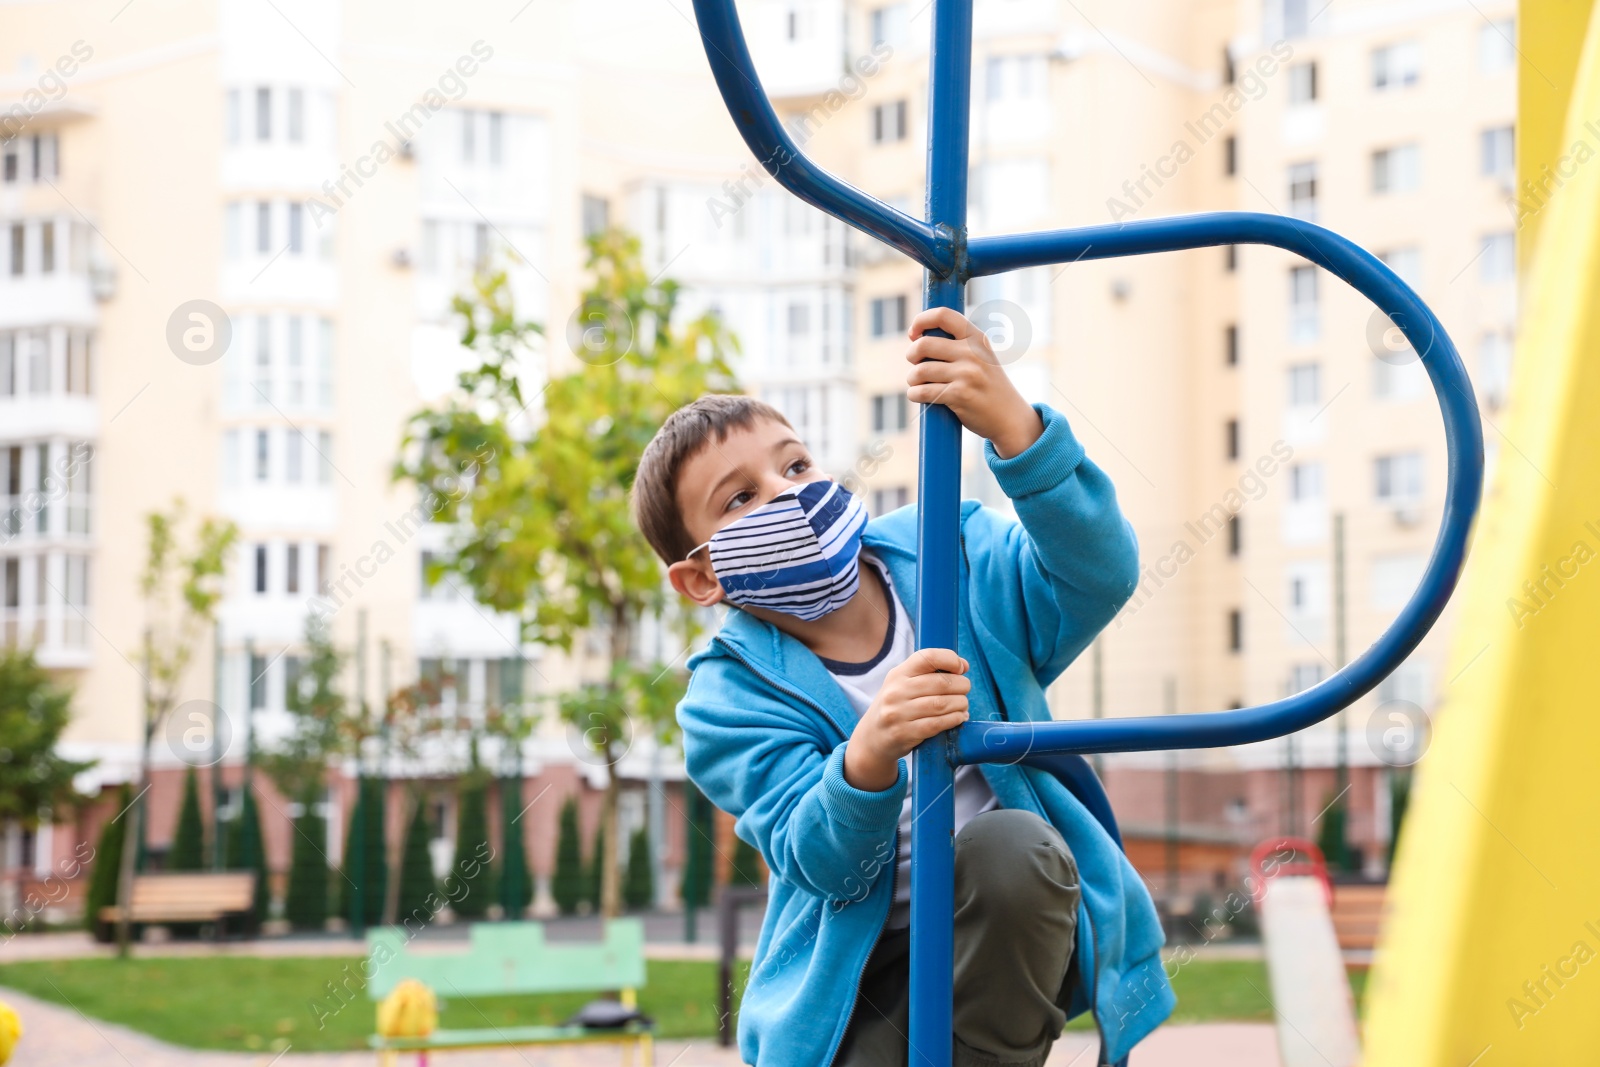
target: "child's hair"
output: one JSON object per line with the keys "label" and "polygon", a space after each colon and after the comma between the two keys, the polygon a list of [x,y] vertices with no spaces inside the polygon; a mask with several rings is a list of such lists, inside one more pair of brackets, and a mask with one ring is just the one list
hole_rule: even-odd
{"label": "child's hair", "polygon": [[708,394],[674,411],[657,431],[642,453],[632,489],[632,506],[636,524],[659,557],[668,564],[683,560],[696,546],[686,528],[677,496],[678,482],[684,464],[714,440],[720,444],[733,429],[747,429],[763,418],[791,426],[783,414],[770,405],[746,395]]}

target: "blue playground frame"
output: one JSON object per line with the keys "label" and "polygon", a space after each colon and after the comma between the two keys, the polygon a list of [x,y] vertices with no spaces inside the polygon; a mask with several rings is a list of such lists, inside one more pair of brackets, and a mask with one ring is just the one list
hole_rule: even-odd
{"label": "blue playground frame", "polygon": [[[949,1067],[951,1054],[953,943],[953,771],[961,763],[1022,762],[1058,775],[1120,843],[1110,804],[1081,754],[1232,746],[1280,737],[1328,718],[1371,690],[1415,649],[1439,616],[1458,582],[1483,484],[1483,435],[1476,399],[1457,351],[1437,317],[1407,285],[1376,257],[1327,229],[1298,219],[1261,213],[1223,212],[967,240],[966,224],[973,0],[935,0],[930,55],[926,220],[915,219],[828,174],[802,153],[782,125],[758,80],[733,0],[693,0],[699,31],[719,91],[748,147],[772,177],[800,199],[903,252],[926,269],[924,306],[962,309],[968,279],[1034,266],[1235,244],[1264,244],[1292,251],[1346,282],[1383,310],[1421,357],[1441,406],[1447,443],[1448,481],[1440,530],[1420,584],[1388,629],[1359,657],[1310,690],[1256,707],[1206,713],[1025,724],[974,722],[922,744],[914,754],[909,1040],[913,1063]],[[961,426],[949,409],[933,404],[922,412],[919,478],[918,646],[956,648]]]}

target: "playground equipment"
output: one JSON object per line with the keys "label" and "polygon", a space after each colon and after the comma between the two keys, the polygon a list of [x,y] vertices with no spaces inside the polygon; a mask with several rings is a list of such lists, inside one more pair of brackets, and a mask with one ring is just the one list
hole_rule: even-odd
{"label": "playground equipment", "polygon": [[1600,746],[1600,677],[1593,666],[1600,583],[1591,571],[1600,540],[1600,440],[1593,415],[1600,379],[1600,168],[1594,160],[1600,104],[1600,27],[1591,2],[1519,4],[1518,181],[1514,202],[1523,283],[1511,407],[1499,429],[1503,444],[1455,625],[1454,655],[1444,674],[1447,705],[1415,784],[1390,890],[1390,918],[1367,992],[1367,1067],[1442,1067],[1595,1063],[1600,1054],[1600,852],[1593,845],[1600,809],[1594,761]]}
{"label": "playground equipment", "polygon": [[[1261,915],[1282,1067],[1354,1067],[1361,1055],[1353,1001],[1331,914],[1333,889],[1322,853],[1313,842],[1296,838],[1283,838],[1262,842],[1253,850],[1250,863],[1253,894]],[[1282,861],[1283,856],[1307,858]]]}
{"label": "playground equipment", "polygon": [[[828,174],[800,152],[763,92],[732,0],[694,0],[698,27],[717,86],[746,144],[773,178],[802,200],[907,254],[926,269],[925,306],[961,309],[968,280],[1034,266],[1235,244],[1266,244],[1293,251],[1349,284],[1383,310],[1421,357],[1440,403],[1448,447],[1448,481],[1440,531],[1419,586],[1384,635],[1343,669],[1305,692],[1256,707],[1209,713],[1027,724],[975,722],[920,745],[914,756],[909,1040],[919,1063],[947,1067],[951,1059],[953,940],[953,771],[960,763],[1023,762],[1078,782],[1075,792],[1113,834],[1115,821],[1083,754],[1229,746],[1276,738],[1326,719],[1369,691],[1413,651],[1440,615],[1459,578],[1483,482],[1483,439],[1476,402],[1461,360],[1439,321],[1414,292],[1377,258],[1335,233],[1302,220],[1256,213],[1226,212],[968,240],[966,224],[973,0],[934,0],[930,55],[926,219],[913,218]],[[922,411],[918,499],[919,545],[916,633],[919,647],[957,647],[960,424],[949,409],[934,404]]]}

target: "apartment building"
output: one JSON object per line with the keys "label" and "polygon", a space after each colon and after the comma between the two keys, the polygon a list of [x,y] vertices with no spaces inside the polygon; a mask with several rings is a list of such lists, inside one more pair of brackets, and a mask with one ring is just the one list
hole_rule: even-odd
{"label": "apartment building", "polygon": [[[450,538],[389,475],[407,415],[447,392],[461,363],[448,301],[485,262],[508,267],[520,311],[553,327],[540,375],[566,357],[558,342],[582,285],[583,235],[614,222],[638,232],[652,270],[684,284],[684,310],[718,309],[741,339],[740,380],[789,414],[831,470],[861,491],[875,515],[916,501],[916,409],[903,401],[903,332],[920,305],[921,271],[899,254],[795,201],[760,170],[726,119],[689,20],[671,5],[533,3],[519,13],[196,0],[157,12],[132,9],[94,32],[53,5],[12,5],[0,19],[0,100],[6,124],[0,187],[0,445],[8,501],[0,557],[5,641],[29,644],[77,690],[71,754],[100,760],[82,784],[89,792],[130,778],[138,762],[141,517],[175,499],[240,526],[217,648],[198,655],[188,688],[265,746],[284,725],[283,689],[299,668],[306,612],[317,609],[356,658],[348,686],[370,700],[416,678],[452,679],[440,699],[463,709],[562,692],[594,665],[519,642],[515,624],[423,573]],[[1116,486],[1141,539],[1145,581],[1098,643],[1051,691],[1060,717],[1203,711],[1265,702],[1314,684],[1338,666],[1340,582],[1346,658],[1374,639],[1413,586],[1439,518],[1445,471],[1442,437],[1422,367],[1336,278],[1270,248],[1217,249],[1035,269],[971,284],[967,302],[1026,396],[1061,408]],[[1434,305],[1469,364],[1488,418],[1503,406],[1515,307],[1509,194],[1515,53],[1511,8],[1462,4],[1164,4],[1087,10],[1055,0],[978,0],[969,228],[994,233],[1219,209],[1274,211],[1319,221],[1379,254]],[[764,84],[805,150],[849,182],[909,211],[920,211],[926,141],[928,7],[843,0],[755,0],[740,7]],[[1103,769],[1133,841],[1164,841],[1175,805],[1187,890],[1236,876],[1238,847],[1273,832],[1309,833],[1333,790],[1338,732],[1330,723],[1297,739],[1235,751],[1107,758]],[[1345,715],[1352,839],[1369,868],[1380,867],[1388,833],[1384,730],[1444,707],[1446,623],[1391,680]],[[657,827],[667,873],[679,855],[678,759],[641,746],[624,761],[624,825]],[[601,780],[554,721],[521,754],[532,788],[581,793],[589,826]],[[98,808],[71,825],[10,833],[8,865],[48,873],[62,841],[94,834]],[[150,837],[159,852],[173,822],[184,758],[158,741]],[[429,787],[447,837],[453,753],[431,767],[390,768]],[[198,313],[226,331],[227,343],[182,355],[167,340]],[[535,875],[548,877],[557,803],[528,816]],[[1007,507],[969,437],[963,472],[968,494]],[[287,822],[268,813],[269,852],[287,863]],[[243,748],[222,760],[224,785],[237,789]],[[1153,848],[1138,861],[1159,882],[1166,854]],[[336,817],[352,795],[342,784],[325,801]]]}

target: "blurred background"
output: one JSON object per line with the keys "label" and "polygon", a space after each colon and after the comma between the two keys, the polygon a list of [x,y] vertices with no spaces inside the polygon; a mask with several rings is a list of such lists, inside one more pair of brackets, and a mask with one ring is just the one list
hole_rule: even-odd
{"label": "blurred background", "polygon": [[[630,470],[605,459],[702,387],[738,387],[775,404],[875,515],[916,502],[916,410],[903,399],[905,327],[922,302],[918,267],[782,192],[744,148],[713,86],[687,0],[341,3],[300,0],[114,0],[0,7],[0,634],[13,707],[0,864],[12,925],[80,923],[116,901],[107,856],[131,852],[140,871],[252,868],[269,930],[390,921],[489,842],[496,884],[454,904],[465,917],[681,909],[728,882],[760,882],[759,860],[687,784],[670,714],[687,656],[717,619],[685,617],[664,597],[639,542],[614,524]],[[1314,685],[1374,640],[1415,586],[1441,515],[1446,462],[1438,410],[1416,352],[1340,281],[1286,252],[1245,246],[1036,269],[972,284],[967,305],[1027,397],[1060,408],[1115,484],[1142,543],[1143,580],[1130,603],[1049,694],[1062,718],[1205,711],[1261,703]],[[1436,310],[1464,357],[1490,427],[1505,402],[1516,307],[1514,233],[1543,194],[1514,188],[1515,30],[1511,3],[977,1],[972,114],[971,232],[984,234],[1230,208],[1283,213],[1331,227],[1381,257]],[[1451,612],[1404,666],[1338,718],[1288,740],[1225,751],[1115,756],[1098,761],[1137,864],[1167,916],[1208,915],[1244,880],[1250,847],[1276,833],[1317,839],[1346,879],[1384,880],[1415,764],[1446,691]],[[900,208],[920,213],[926,147],[928,3],[749,0],[738,5],[766,91],[806,152],[835,174]],[[1007,508],[969,434],[963,475],[967,495]],[[1489,463],[1520,461],[1489,431]],[[1250,933],[1244,906],[1219,925]]]}

